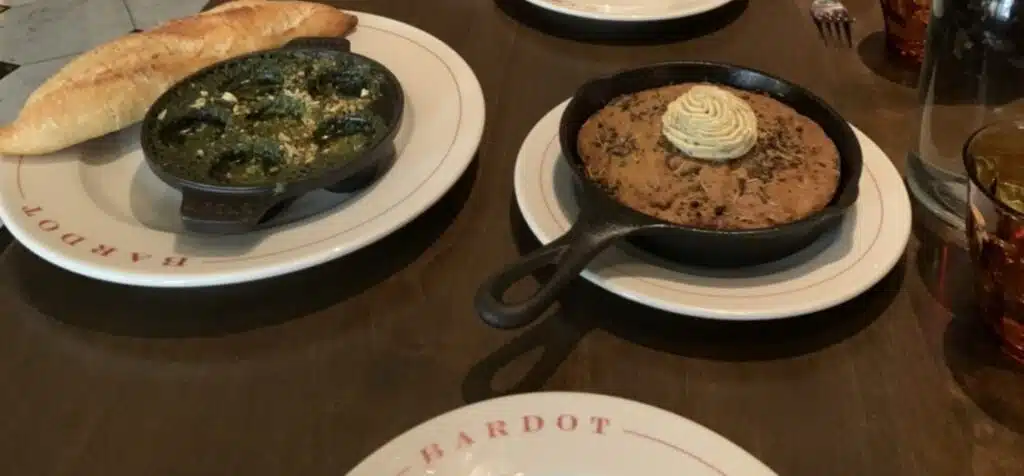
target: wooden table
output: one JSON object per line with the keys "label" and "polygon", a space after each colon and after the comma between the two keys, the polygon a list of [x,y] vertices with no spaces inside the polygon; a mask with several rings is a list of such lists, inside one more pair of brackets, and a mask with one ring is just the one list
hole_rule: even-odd
{"label": "wooden table", "polygon": [[750,0],[698,19],[662,26],[662,42],[585,42],[562,38],[538,29],[571,34],[576,26],[554,23],[515,0],[357,0],[336,2],[341,7],[387,15],[430,31],[459,51],[476,71],[487,96],[488,123],[477,161],[457,187],[437,206],[403,230],[354,256],[281,279],[225,288],[186,291],[137,289],[92,281],[55,268],[16,244],[0,257],[0,453],[4,475],[54,475],[342,475],[373,450],[416,423],[464,404],[511,392],[551,389],[588,391],[623,396],[666,408],[721,432],[785,476],[894,475],[963,476],[1024,475],[1024,377],[998,359],[984,333],[971,321],[951,316],[969,313],[962,254],[925,236],[911,244],[907,259],[872,291],[834,310],[773,324],[727,325],[663,315],[615,297],[581,280],[568,291],[554,317],[523,333],[496,331],[479,322],[470,304],[476,286],[486,275],[535,244],[513,208],[512,171],[517,147],[534,122],[589,77],[630,66],[678,58],[723,60],[767,70],[806,85],[829,100],[900,162],[909,137],[915,93],[881,63],[880,19],[875,0],[848,1],[857,17],[857,49],[831,50],[821,44],[805,10],[807,0]]}

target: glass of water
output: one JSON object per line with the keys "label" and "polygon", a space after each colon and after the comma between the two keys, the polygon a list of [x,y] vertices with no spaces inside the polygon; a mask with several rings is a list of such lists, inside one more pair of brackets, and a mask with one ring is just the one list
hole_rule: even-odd
{"label": "glass of water", "polygon": [[[1024,17],[1024,0],[1006,0],[992,1],[934,0],[931,7],[925,55],[919,78],[920,113],[914,141],[908,155],[906,174],[907,185],[915,200],[953,229],[965,230],[967,179],[961,156],[962,146],[970,134],[986,123],[1024,116]],[[899,0],[885,0],[889,3],[906,3]]]}

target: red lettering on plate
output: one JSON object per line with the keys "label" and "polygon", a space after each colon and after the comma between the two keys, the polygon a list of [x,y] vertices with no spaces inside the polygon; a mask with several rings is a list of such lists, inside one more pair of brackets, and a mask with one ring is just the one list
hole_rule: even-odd
{"label": "red lettering on plate", "polygon": [[493,439],[499,436],[508,436],[506,428],[506,422],[502,420],[495,420],[487,423],[487,427],[489,438]]}
{"label": "red lettering on plate", "polygon": [[540,431],[544,426],[544,421],[541,417],[534,415],[527,415],[523,417],[523,433],[534,433]]}
{"label": "red lettering on plate", "polygon": [[73,233],[67,233],[61,236],[61,241],[68,245],[74,246],[86,240],[85,238],[77,234]]}
{"label": "red lettering on plate", "polygon": [[558,417],[556,421],[556,426],[560,429],[564,431],[575,431],[578,426],[578,420],[576,416],[568,414],[563,414]]}
{"label": "red lettering on plate", "polygon": [[186,265],[188,258],[184,257],[168,257],[163,260],[162,265],[166,267],[183,267]]}
{"label": "red lettering on plate", "polygon": [[[67,232],[60,235],[60,240],[65,244],[73,247],[89,241],[88,238],[77,233]],[[110,257],[118,251],[116,247],[104,244],[96,244],[89,251],[93,254],[103,257]],[[184,267],[188,265],[189,257],[170,256],[162,259],[161,265],[165,267]],[[52,219],[42,219],[36,224],[41,231],[52,232],[59,230],[61,226],[60,222]],[[41,206],[22,205],[21,210],[28,217],[34,217],[45,210]],[[133,264],[152,259],[153,255],[142,252],[132,252],[130,256]]]}
{"label": "red lettering on plate", "polygon": [[116,251],[116,248],[108,246],[109,245],[99,244],[94,248],[90,251],[95,254],[99,255],[103,257],[107,257]]}
{"label": "red lettering on plate", "polygon": [[443,458],[444,454],[442,450],[438,444],[435,443],[421,449],[421,454],[426,464],[430,464],[434,461]]}
{"label": "red lettering on plate", "polygon": [[[487,445],[487,440],[491,440],[510,436],[509,429],[514,433],[520,432],[517,419],[510,428],[506,420],[490,420],[485,423],[487,435],[486,441],[481,427],[474,425],[472,429],[459,431],[457,435],[453,433],[448,437],[455,436],[455,445],[449,446],[450,439],[444,439],[445,444],[433,443],[420,449],[420,456],[426,465],[430,465],[453,455],[460,455],[462,450],[472,451],[473,446],[477,446],[477,439],[481,439]],[[567,413],[553,415],[528,414],[520,416],[522,422],[521,433],[526,434],[542,433],[546,429],[552,431],[556,428],[562,432],[590,431],[598,435],[606,435],[612,424],[610,418],[599,416],[583,416]],[[546,427],[545,423],[550,423],[555,425]],[[580,425],[587,427],[581,430]]]}
{"label": "red lettering on plate", "polygon": [[467,434],[463,431],[464,432],[460,432],[456,449],[462,449],[471,446],[475,443],[473,439]]}
{"label": "red lettering on plate", "polygon": [[41,207],[37,207],[31,208],[27,205],[25,205],[21,208],[24,214],[25,212],[26,216],[31,217],[40,212],[43,210]]}

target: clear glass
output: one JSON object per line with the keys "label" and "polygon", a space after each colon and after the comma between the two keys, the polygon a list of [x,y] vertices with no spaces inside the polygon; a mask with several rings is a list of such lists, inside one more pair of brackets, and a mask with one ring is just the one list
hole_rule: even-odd
{"label": "clear glass", "polygon": [[908,187],[919,203],[953,228],[965,229],[967,180],[961,157],[962,147],[969,134],[986,123],[1024,116],[1024,28],[1021,24],[1021,10],[1024,0],[934,0],[929,21],[926,51],[919,79],[920,113],[917,124],[917,134],[908,155],[906,172]]}
{"label": "clear glass", "polygon": [[909,59],[920,64],[924,55],[926,38],[931,6],[931,0],[881,0],[885,31],[886,44],[889,52],[895,56]]}
{"label": "clear glass", "polygon": [[970,138],[964,147],[963,160],[969,177],[968,194],[969,213],[967,218],[968,240],[975,273],[975,287],[980,315],[999,338],[1004,353],[1024,365],[1024,121],[1007,121],[992,124],[981,129]]}

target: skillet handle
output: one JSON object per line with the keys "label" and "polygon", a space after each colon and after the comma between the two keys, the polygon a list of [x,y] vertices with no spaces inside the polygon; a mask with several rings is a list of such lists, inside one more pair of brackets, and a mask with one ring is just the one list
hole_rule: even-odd
{"label": "skillet handle", "polygon": [[[581,216],[567,233],[551,243],[520,258],[483,282],[475,296],[475,307],[484,321],[495,328],[512,329],[523,327],[535,321],[557,298],[559,294],[585,267],[595,256],[619,239],[641,229],[642,227],[613,221],[591,218],[581,212]],[[533,295],[517,303],[504,303],[503,296],[512,285],[549,264],[557,266],[549,279],[539,287]]]}

